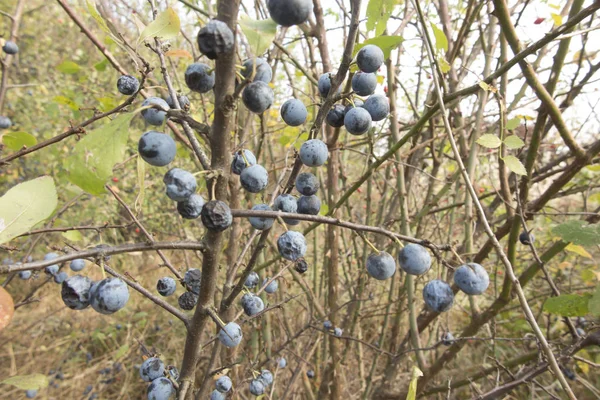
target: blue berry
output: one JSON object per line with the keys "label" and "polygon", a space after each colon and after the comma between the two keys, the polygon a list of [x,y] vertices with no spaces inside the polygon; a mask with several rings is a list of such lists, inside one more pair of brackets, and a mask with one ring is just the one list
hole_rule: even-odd
{"label": "blue berry", "polygon": [[267,0],[267,8],[272,19],[278,24],[282,26],[289,27],[295,25],[299,25],[307,21],[310,15],[313,5],[312,1],[308,0]]}
{"label": "blue berry", "polygon": [[272,78],[272,70],[269,64],[262,58],[258,58],[254,59],[248,59],[243,63],[243,67],[241,73],[247,80],[252,78],[252,82],[261,81],[267,84],[271,82]]}
{"label": "blue berry", "polygon": [[242,99],[244,104],[248,110],[256,114],[261,114],[265,111],[270,108],[274,100],[274,94],[272,89],[267,83],[260,81],[255,81],[245,87],[242,94]]}
{"label": "blue berry", "polygon": [[246,168],[243,170],[240,176],[240,183],[243,188],[247,191],[251,193],[258,193],[264,190],[268,185],[268,173],[266,169],[260,165],[256,164]]}
{"label": "blue berry", "polygon": [[212,19],[198,32],[197,41],[200,51],[208,58],[212,60],[216,60],[219,54],[230,53],[233,51],[235,41],[233,32],[225,22],[216,19]]}
{"label": "blue berry", "polygon": [[230,208],[225,202],[218,200],[212,200],[205,204],[202,209],[201,215],[201,219],[204,226],[211,231],[220,232],[231,226],[233,220]]}
{"label": "blue berry", "polygon": [[[150,108],[144,109],[141,113],[146,122],[152,125],[159,126],[163,124],[165,120],[166,116],[166,111],[162,111],[156,108]],[[142,105],[143,107],[150,106],[159,106],[160,109],[169,109],[167,102],[161,98],[157,97],[150,97],[143,101]]]}
{"label": "blue berry", "polygon": [[138,91],[140,85],[138,79],[133,76],[129,75],[122,75],[117,82],[117,88],[120,93],[126,95],[132,95]]}
{"label": "blue berry", "polygon": [[354,99],[353,102],[355,104],[348,104],[345,109],[345,114],[349,112],[352,109],[358,107],[362,107],[364,106],[364,102],[360,99],[356,98],[358,99]]}
{"label": "blue berry", "polygon": [[356,60],[359,68],[362,72],[370,73],[374,73],[380,68],[384,61],[384,54],[382,50],[378,46],[374,45],[367,45],[361,48],[357,54]]}
{"label": "blue berry", "polygon": [[302,144],[299,152],[299,156],[303,164],[310,167],[315,167],[322,166],[327,161],[328,157],[328,149],[326,144],[322,141],[318,139],[311,139]]}
{"label": "blue berry", "polygon": [[174,392],[173,386],[170,380],[164,377],[159,377],[150,384],[147,389],[147,400],[167,400],[171,397]]}
{"label": "blue berry", "polygon": [[333,325],[331,321],[327,320],[325,321],[324,321],[323,325],[324,329],[329,330],[331,330],[333,327]]}
{"label": "blue berry", "polygon": [[162,167],[170,164],[174,159],[177,151],[175,142],[169,135],[155,131],[148,131],[142,135],[138,143],[138,151],[140,155],[149,165]]}
{"label": "blue berry", "polygon": [[396,264],[394,258],[386,252],[382,251],[378,253],[373,253],[368,256],[366,263],[367,272],[368,272],[370,276],[378,280],[384,280],[388,279],[393,276],[396,270]]}
{"label": "blue berry", "polygon": [[534,242],[535,240],[533,233],[529,233],[524,231],[524,232],[521,233],[519,237],[519,241],[524,245],[529,245],[529,244]]}
{"label": "blue berry", "polygon": [[184,282],[191,291],[197,295],[199,295],[200,291],[201,282],[202,274],[199,269],[193,268],[195,269],[189,269],[184,275]]}
{"label": "blue berry", "polygon": [[68,278],[68,274],[66,272],[62,271],[54,275],[54,279],[55,283],[61,284]]}
{"label": "blue berry", "polygon": [[27,280],[31,277],[32,273],[30,270],[26,270],[22,271],[19,271],[19,278],[23,280]]}
{"label": "blue berry", "polygon": [[388,98],[385,96],[380,94],[376,94],[369,97],[364,104],[363,108],[368,111],[373,121],[380,121],[386,118],[390,112],[390,108]]}
{"label": "blue berry", "polygon": [[72,271],[78,272],[84,269],[85,267],[85,260],[83,259],[75,259],[70,262],[70,267]]}
{"label": "blue berry", "polygon": [[163,179],[163,181],[166,186],[166,193],[169,198],[175,201],[184,201],[196,192],[197,186],[196,178],[189,172],[178,168],[173,168],[166,173]]}
{"label": "blue berry", "polygon": [[300,100],[296,99],[289,99],[281,106],[280,111],[281,116],[285,123],[290,126],[299,126],[303,124],[306,120],[308,116],[308,112],[304,104]]}
{"label": "blue berry", "polygon": [[256,395],[254,396],[259,396],[263,394],[265,390],[265,386],[261,380],[255,379],[250,382],[249,390],[251,394]]}
{"label": "blue berry", "polygon": [[255,295],[251,293],[247,293],[242,297],[241,301],[242,307],[246,315],[253,316],[259,313],[264,310],[264,303],[260,297]]}
{"label": "blue berry", "polygon": [[157,289],[158,293],[162,296],[169,296],[173,294],[176,290],[177,285],[176,280],[170,277],[162,277],[164,278],[160,278],[157,282]]}
{"label": "blue berry", "polygon": [[283,357],[281,357],[278,362],[278,367],[282,369],[286,367],[287,366],[287,362],[285,358]]}
{"label": "blue berry", "polygon": [[[191,105],[190,101],[188,97],[184,95],[178,95],[177,98],[181,109],[184,110],[189,110],[191,106]],[[169,95],[166,99],[167,104],[168,104],[171,109],[177,109],[172,97]]]}
{"label": "blue berry", "polygon": [[[265,287],[264,291],[269,294],[271,294],[275,293],[278,289],[278,281],[275,279],[274,279]],[[271,278],[265,278],[262,283],[262,286],[265,286],[270,279]]]}
{"label": "blue berry", "polygon": [[258,379],[262,381],[265,385],[265,386],[269,386],[273,383],[274,379],[273,374],[268,370],[262,370],[260,375]]}
{"label": "blue berry", "polygon": [[221,376],[215,383],[216,388],[219,392],[224,393],[226,393],[230,391],[232,387],[232,383],[231,379],[227,376]]}
{"label": "blue berry", "polygon": [[92,285],[89,293],[90,303],[93,309],[102,314],[111,314],[123,308],[129,300],[129,293],[128,286],[121,279],[112,277],[104,279]]}
{"label": "blue berry", "polygon": [[[332,80],[334,76],[332,73],[324,73],[319,77],[318,84],[318,89],[321,96],[321,97],[326,98],[328,95],[331,89],[332,84]],[[338,87],[337,94],[341,94],[341,87],[342,86]]]}
{"label": "blue berry", "polygon": [[215,82],[215,74],[211,67],[202,63],[194,63],[189,65],[185,72],[185,81],[189,89],[195,92],[201,93],[206,93],[213,89]]}
{"label": "blue berry", "polygon": [[298,213],[302,214],[313,215],[318,215],[320,211],[321,205],[321,201],[315,194],[310,196],[302,196],[297,200],[298,208]]}
{"label": "blue berry", "polygon": [[212,391],[210,396],[210,400],[225,400],[227,396],[216,389]]}
{"label": "blue berry", "polygon": [[12,126],[12,122],[9,117],[4,116],[0,116],[0,129],[7,129],[11,127]]}
{"label": "blue berry", "polygon": [[[281,194],[275,199],[274,204],[274,209],[280,211],[287,213],[297,213],[297,201],[295,197],[289,194]],[[291,225],[296,225],[300,222],[297,220],[288,218],[284,218],[285,222]]]}
{"label": "blue berry", "polygon": [[35,398],[37,395],[38,391],[34,389],[28,389],[30,390],[26,390],[26,398],[31,399]]}
{"label": "blue berry", "polygon": [[307,172],[303,172],[298,175],[295,182],[296,190],[303,195],[310,196],[316,194],[320,186],[319,182],[316,176],[311,173]]}
{"label": "blue berry", "polygon": [[[60,268],[58,264],[56,264],[45,267],[45,273],[46,273],[53,276],[54,275],[58,272],[59,268]],[[44,257],[44,261],[48,261],[53,260],[59,257],[59,255],[55,253],[47,253]]]}
{"label": "blue berry", "polygon": [[[248,219],[250,223],[253,228],[259,230],[263,230],[270,229],[274,222],[274,218],[253,217],[249,217]],[[253,207],[252,210],[261,211],[273,211],[269,205],[265,204],[258,204]]]}
{"label": "blue berry", "polygon": [[328,111],[326,118],[326,123],[330,126],[336,128],[342,127],[344,124],[345,111],[345,107],[341,104],[336,104]]}
{"label": "blue berry", "polygon": [[335,329],[334,327],[334,335],[337,337],[341,337],[343,334],[343,330],[340,328],[336,327]]}
{"label": "blue berry", "polygon": [[205,203],[203,197],[197,194],[193,194],[185,200],[177,203],[177,209],[179,214],[185,219],[195,219],[200,217],[203,207]]}
{"label": "blue berry", "polygon": [[312,370],[308,370],[306,373],[306,374],[309,379],[313,379],[315,376],[315,372]]}
{"label": "blue berry", "polygon": [[240,327],[237,323],[233,322],[229,322],[225,327],[220,330],[218,336],[220,342],[226,347],[231,348],[238,346],[241,342],[243,337],[242,331]]}
{"label": "blue berry", "polygon": [[252,271],[248,276],[245,281],[244,286],[248,288],[253,288],[257,286],[260,280],[259,276],[256,272]]}
{"label": "blue berry", "polygon": [[354,92],[360,96],[368,96],[374,93],[377,85],[377,78],[376,74],[372,73],[365,73],[359,71],[353,76],[351,84]]}
{"label": "blue berry", "polygon": [[430,310],[439,313],[447,311],[450,309],[453,303],[454,295],[451,288],[447,283],[440,280],[432,280],[425,285],[423,289],[423,295],[425,303]]}
{"label": "blue berry", "polygon": [[360,107],[355,107],[347,112],[344,118],[344,126],[348,132],[354,135],[361,135],[365,133],[370,129],[372,122],[372,118],[368,111],[364,108]]}
{"label": "blue berry", "polygon": [[165,368],[164,363],[157,357],[150,357],[143,362],[139,370],[141,378],[146,382],[150,382],[154,380],[164,376]]}
{"label": "blue berry", "polygon": [[79,275],[75,275],[67,279],[62,283],[61,294],[62,299],[66,306],[75,310],[81,310],[87,308],[90,304],[90,292],[93,282],[87,277]]}
{"label": "blue berry", "polygon": [[431,266],[431,256],[425,247],[417,244],[409,243],[398,254],[398,261],[402,269],[407,273],[413,275],[421,275],[427,272]]}
{"label": "blue berry", "polygon": [[277,243],[278,249],[282,257],[286,259],[291,261],[295,261],[300,258],[304,257],[307,249],[306,240],[303,234],[299,232],[291,231],[287,231],[279,237]]}
{"label": "blue berry", "polygon": [[14,55],[18,53],[18,45],[14,42],[9,40],[7,41],[6,41],[2,48],[5,53],[10,55]]}
{"label": "blue berry", "polygon": [[191,292],[184,292],[178,299],[178,303],[181,309],[188,311],[193,310],[193,309],[196,305],[198,300],[198,296],[195,294]]}
{"label": "blue berry", "polygon": [[[231,170],[233,174],[240,175],[244,169],[257,163],[257,160],[254,154],[249,150],[244,149],[243,151],[244,155],[242,157],[241,151],[236,152],[233,157],[231,166]],[[245,164],[247,160],[248,164]]]}
{"label": "blue berry", "polygon": [[450,332],[445,332],[442,337],[441,341],[444,346],[451,346],[453,343],[455,339],[452,333]]}
{"label": "blue berry", "polygon": [[454,273],[454,281],[459,288],[465,293],[469,295],[480,295],[486,290],[489,285],[489,276],[487,272],[480,264],[474,263],[469,263],[460,266]]}

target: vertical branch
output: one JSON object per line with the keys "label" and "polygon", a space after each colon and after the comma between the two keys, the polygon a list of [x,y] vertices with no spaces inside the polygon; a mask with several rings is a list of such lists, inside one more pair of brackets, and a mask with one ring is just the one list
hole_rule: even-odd
{"label": "vertical branch", "polygon": [[[216,62],[215,72],[216,76],[214,90],[215,102],[214,117],[211,133],[211,169],[218,172],[217,176],[207,181],[207,188],[214,187],[216,199],[227,200],[227,194],[230,158],[231,132],[232,117],[235,106],[234,92],[235,80],[235,52],[220,54]],[[200,353],[201,336],[205,329],[209,314],[207,312],[214,299],[219,261],[224,237],[222,232],[207,231],[205,238],[207,249],[204,253],[202,268],[202,278],[199,298],[186,340],[181,372],[181,388],[177,399],[182,400],[191,398],[196,365],[199,359]],[[235,34],[240,0],[225,1],[221,0],[218,4],[218,19],[226,23]]]}

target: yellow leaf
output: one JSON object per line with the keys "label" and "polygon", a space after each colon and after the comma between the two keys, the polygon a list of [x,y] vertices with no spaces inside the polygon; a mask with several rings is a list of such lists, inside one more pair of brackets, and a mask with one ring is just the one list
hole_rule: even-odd
{"label": "yellow leaf", "polygon": [[573,244],[574,243],[570,243],[565,249],[566,250],[573,253],[580,255],[580,256],[592,259],[592,257],[582,246]]}
{"label": "yellow leaf", "polygon": [[558,267],[560,270],[564,270],[572,267],[572,264],[569,262],[568,262],[564,261],[566,262],[561,262],[558,266]]}
{"label": "yellow leaf", "polygon": [[562,25],[562,17],[560,14],[552,13],[551,16],[554,22],[555,26],[558,26]]}
{"label": "yellow leaf", "polygon": [[177,14],[173,9],[169,7],[163,12],[159,14],[155,20],[146,27],[140,36],[139,43],[149,38],[160,37],[165,40],[168,40],[174,38],[179,34],[180,28],[180,20]]}
{"label": "yellow leaf", "polygon": [[412,376],[411,379],[407,395],[406,400],[415,400],[416,398],[417,388],[417,384],[418,378],[423,376],[422,372],[417,366],[413,366]]}

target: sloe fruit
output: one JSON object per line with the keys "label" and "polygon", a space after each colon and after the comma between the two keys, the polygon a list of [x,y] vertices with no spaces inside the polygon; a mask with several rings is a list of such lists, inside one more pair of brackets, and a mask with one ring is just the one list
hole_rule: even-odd
{"label": "sloe fruit", "polygon": [[280,111],[281,116],[285,123],[290,126],[299,126],[303,124],[306,120],[308,116],[308,112],[304,104],[299,100],[294,98],[288,100],[281,106]]}
{"label": "sloe fruit", "polygon": [[170,277],[162,277],[164,278],[160,278],[157,282],[157,290],[159,294],[166,297],[172,295],[176,290],[177,285],[176,280]]}
{"label": "sloe fruit", "polygon": [[90,304],[94,310],[102,314],[111,314],[123,308],[126,304],[129,298],[129,292],[128,287],[125,282],[118,278],[112,277],[110,278],[106,278],[92,285],[89,294]]}
{"label": "sloe fruit", "polygon": [[252,271],[248,276],[245,281],[244,286],[248,288],[253,288],[257,286],[259,282],[260,281],[259,276],[256,272]]}
{"label": "sloe fruit", "polygon": [[184,201],[196,192],[197,186],[196,178],[189,172],[178,168],[173,168],[166,173],[163,179],[163,181],[166,186],[166,193],[169,198],[175,201]]}
{"label": "sloe fruit", "polygon": [[150,382],[156,379],[164,376],[165,368],[164,362],[157,357],[150,357],[143,362],[139,370],[141,378],[146,382]]}
{"label": "sloe fruit", "polygon": [[12,122],[10,119],[10,118],[4,116],[0,116],[0,129],[7,129],[11,127],[12,123]]}
{"label": "sloe fruit", "polygon": [[195,294],[191,292],[184,292],[178,299],[178,303],[181,309],[188,311],[192,310],[195,307],[198,300],[198,296]]}
{"label": "sloe fruit", "polygon": [[185,200],[177,203],[177,209],[180,215],[185,219],[194,219],[198,218],[201,214],[202,209],[205,203],[203,197],[197,194],[193,194]]}
{"label": "sloe fruit", "polygon": [[255,81],[245,87],[242,94],[242,99],[244,104],[248,110],[256,114],[261,114],[265,111],[270,108],[274,100],[274,94],[272,89],[267,83],[260,81]]}
{"label": "sloe fruit", "polygon": [[[50,275],[54,275],[58,272],[59,268],[60,268],[58,264],[56,264],[45,267],[45,272]],[[59,255],[55,253],[47,253],[44,257],[44,261],[54,260],[55,259],[59,257]]]}
{"label": "sloe fruit", "polygon": [[138,91],[140,84],[137,78],[133,76],[129,75],[122,75],[117,82],[117,88],[120,93],[126,95],[132,95]]}
{"label": "sloe fruit", "polygon": [[315,167],[322,166],[327,161],[328,157],[328,149],[326,144],[322,141],[318,139],[311,139],[302,144],[299,152],[299,156],[303,164],[310,167]]}
{"label": "sloe fruit", "polygon": [[342,104],[335,104],[328,112],[326,118],[326,123],[330,126],[337,128],[344,126],[345,108]]}
{"label": "sloe fruit", "polygon": [[423,289],[423,295],[425,303],[430,310],[439,313],[447,311],[450,309],[453,303],[454,295],[450,286],[446,282],[439,280],[432,280],[425,285]]}
{"label": "sloe fruit", "polygon": [[[295,197],[289,194],[281,194],[276,198],[274,202],[274,206],[275,210],[281,211],[287,213],[297,213],[297,201]],[[300,222],[297,220],[288,218],[284,218],[285,222],[291,225],[296,225]]]}
{"label": "sloe fruit", "polygon": [[26,270],[22,271],[19,271],[19,278],[23,280],[27,280],[31,277],[32,273],[30,270]]}
{"label": "sloe fruit", "polygon": [[70,262],[70,266],[71,270],[77,272],[83,270],[85,267],[85,260],[83,259],[75,259]]}
{"label": "sloe fruit", "polygon": [[418,244],[410,243],[405,246],[398,254],[398,261],[402,269],[407,273],[413,275],[421,275],[427,272],[431,266],[431,257],[426,248]]}
{"label": "sloe fruit", "polygon": [[170,135],[154,131],[148,131],[142,135],[138,143],[138,151],[140,155],[149,165],[162,167],[167,165],[173,161],[176,155],[176,144]]}
{"label": "sloe fruit", "polygon": [[[190,109],[191,105],[191,103],[188,97],[184,95],[178,95],[177,98],[181,109],[186,111]],[[171,109],[177,109],[175,103],[170,95],[166,98],[167,105],[168,104]]]}
{"label": "sloe fruit", "polygon": [[480,295],[486,290],[489,285],[489,276],[487,272],[480,264],[474,263],[468,263],[457,268],[454,274],[454,281],[459,288],[465,293],[469,295]]}
{"label": "sloe fruit", "polygon": [[263,394],[265,390],[265,387],[262,381],[257,379],[253,379],[250,383],[249,389],[250,393],[256,396],[259,396]]}
{"label": "sloe fruit", "polygon": [[247,293],[242,297],[241,301],[242,307],[246,315],[253,316],[259,313],[264,310],[264,303],[260,297],[255,295],[251,293]]}
{"label": "sloe fruit", "polygon": [[208,65],[201,63],[194,63],[189,65],[185,72],[185,80],[186,84],[190,90],[203,94],[208,92],[213,89],[215,82],[215,77],[214,70]]}
{"label": "sloe fruit", "polygon": [[519,241],[524,245],[528,245],[534,242],[535,240],[533,233],[529,233],[525,231],[521,233],[519,237]]}
{"label": "sloe fruit", "polygon": [[267,0],[267,6],[270,16],[276,23],[282,26],[288,27],[301,24],[307,21],[313,6],[311,0]]}
{"label": "sloe fruit", "polygon": [[378,46],[374,45],[367,45],[362,48],[358,51],[356,59],[359,69],[363,72],[370,73],[374,73],[380,68],[384,61],[384,54],[382,50]]}
{"label": "sloe fruit", "polygon": [[245,168],[242,172],[240,176],[240,183],[243,188],[247,191],[251,193],[258,193],[265,189],[268,185],[268,173],[266,169],[258,164],[256,164],[249,167]]}
{"label": "sloe fruit", "polygon": [[210,396],[210,400],[225,400],[227,396],[216,389],[212,391]]}
{"label": "sloe fruit", "polygon": [[218,232],[226,230],[232,223],[232,216],[230,208],[225,202],[218,200],[212,200],[205,204],[202,209],[201,216],[202,223],[207,229]]}
{"label": "sloe fruit", "polygon": [[320,186],[319,182],[316,176],[311,173],[307,172],[303,172],[298,175],[295,182],[296,190],[303,195],[310,196],[316,194]]}
{"label": "sloe fruit", "polygon": [[315,194],[310,196],[302,196],[298,199],[297,203],[298,207],[298,213],[302,214],[313,215],[318,215],[320,211],[321,205],[321,201]]}
{"label": "sloe fruit", "polygon": [[298,259],[295,264],[295,269],[298,273],[302,274],[306,273],[308,269],[308,265],[305,259],[301,258],[302,259]]}
{"label": "sloe fruit", "polygon": [[231,379],[227,376],[221,376],[215,383],[216,388],[219,392],[224,393],[226,393],[230,391],[232,387],[232,383]]}
{"label": "sloe fruit", "polygon": [[[231,167],[232,173],[239,175],[243,172],[244,169],[248,167],[256,164],[257,162],[255,155],[249,150],[244,149],[242,156],[241,151],[236,152],[233,156]],[[247,160],[248,164],[245,164]]]}
{"label": "sloe fruit", "polygon": [[200,269],[194,268],[186,271],[183,281],[188,286],[189,290],[199,296],[201,283],[202,274]]}
{"label": "sloe fruit", "polygon": [[332,322],[328,320],[324,321],[323,325],[324,329],[329,330],[333,328]]}
{"label": "sloe fruit", "polygon": [[364,106],[364,102],[360,99],[356,98],[358,99],[354,99],[353,102],[355,104],[348,104],[345,109],[345,114],[349,112],[352,109],[358,107],[362,107]]}
{"label": "sloe fruit", "polygon": [[219,54],[229,53],[233,51],[234,43],[234,34],[227,24],[224,22],[219,20],[213,19],[204,26],[199,32],[197,38],[197,42],[200,50],[208,59],[215,60]]}
{"label": "sloe fruit", "polygon": [[335,329],[334,327],[334,335],[337,337],[341,337],[343,334],[343,330],[340,328],[336,327]]}
{"label": "sloe fruit", "polygon": [[373,253],[368,256],[366,263],[367,272],[368,272],[370,276],[378,280],[385,280],[393,276],[396,270],[396,264],[394,258],[387,252],[382,251],[378,253]]}
{"label": "sloe fruit", "polygon": [[235,347],[239,345],[243,337],[242,331],[240,327],[236,322],[230,322],[223,327],[219,332],[218,337],[220,342],[225,346],[229,348]]}
{"label": "sloe fruit", "polygon": [[173,395],[174,390],[173,386],[170,380],[164,377],[159,377],[151,382],[147,389],[147,400],[167,400]]}
{"label": "sloe fruit", "polygon": [[372,118],[368,111],[364,108],[360,107],[355,107],[350,110],[345,114],[344,123],[346,130],[350,133],[354,135],[361,135],[365,133],[370,129],[372,122]]}
{"label": "sloe fruit", "polygon": [[[277,279],[273,279],[265,288],[264,291],[269,294],[271,294],[275,293],[278,289],[278,283]],[[271,278],[265,278],[262,283],[262,286],[265,286],[270,279]]]}
{"label": "sloe fruit", "polygon": [[294,231],[287,231],[279,237],[277,243],[278,249],[282,257],[286,259],[291,261],[295,261],[300,258],[304,257],[307,249],[306,239],[302,233]]}
{"label": "sloe fruit", "polygon": [[[146,122],[152,125],[159,126],[164,123],[166,116],[166,111],[163,111],[156,108],[149,108],[147,109],[143,109],[141,113]],[[143,107],[156,105],[161,109],[169,109],[167,102],[161,98],[157,97],[150,97],[143,101],[142,105]]]}
{"label": "sloe fruit", "polygon": [[282,369],[286,367],[287,365],[287,360],[283,357],[281,357],[278,362],[278,367]]}
{"label": "sloe fruit", "polygon": [[6,41],[2,48],[5,53],[10,55],[14,55],[18,53],[18,46],[15,42],[11,41]]}
{"label": "sloe fruit", "polygon": [[386,118],[390,111],[389,102],[386,96],[380,94],[376,94],[369,97],[366,101],[363,107],[370,114],[373,121],[380,121]]}
{"label": "sloe fruit", "polygon": [[272,70],[270,66],[267,61],[262,58],[257,58],[255,59],[247,59],[243,64],[243,68],[241,72],[245,79],[251,79],[252,77],[252,82],[261,81],[267,84],[271,82],[272,78]]}
{"label": "sloe fruit", "polygon": [[264,386],[269,386],[273,383],[274,379],[273,374],[268,370],[262,370],[260,375],[258,379],[259,379],[266,385]]}
{"label": "sloe fruit", "polygon": [[78,275],[67,278],[62,284],[61,291],[61,297],[66,306],[75,310],[81,310],[87,308],[90,304],[90,290],[93,284],[92,280],[87,277]]}
{"label": "sloe fruit", "polygon": [[455,339],[452,333],[450,332],[445,332],[442,337],[441,340],[442,344],[445,346],[451,346],[453,343]]}
{"label": "sloe fruit", "polygon": [[26,398],[31,399],[35,398],[37,395],[38,391],[34,389],[28,389],[30,390],[26,390]]}
{"label": "sloe fruit", "polygon": [[374,93],[377,86],[377,78],[376,74],[372,73],[367,73],[359,71],[353,77],[351,83],[353,91],[360,96],[368,96]]}
{"label": "sloe fruit", "polygon": [[315,376],[315,372],[312,370],[308,370],[306,373],[306,374],[309,379],[313,379]]}
{"label": "sloe fruit", "polygon": [[[265,230],[271,228],[275,220],[271,218],[255,217],[249,217],[248,219],[251,225],[254,229],[261,230]],[[269,205],[265,204],[258,204],[253,207],[252,210],[259,211],[273,211]]]}
{"label": "sloe fruit", "polygon": [[[326,98],[328,95],[331,89],[332,84],[332,80],[334,76],[332,73],[327,72],[327,73],[322,74],[319,78],[318,83],[318,89],[321,97]],[[341,94],[341,87],[342,86],[338,87],[337,94]]]}

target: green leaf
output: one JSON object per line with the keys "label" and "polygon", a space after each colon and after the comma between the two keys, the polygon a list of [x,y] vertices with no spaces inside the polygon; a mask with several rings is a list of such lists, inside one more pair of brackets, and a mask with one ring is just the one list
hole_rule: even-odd
{"label": "green leaf", "polygon": [[398,0],[370,0],[368,4],[366,13],[367,19],[366,27],[369,32],[375,30],[375,36],[380,36],[385,30],[389,19]]}
{"label": "green leaf", "polygon": [[159,37],[165,40],[173,39],[180,33],[180,20],[176,12],[170,7],[158,15],[154,21],[144,28],[137,43],[144,41],[149,38]]}
{"label": "green leaf", "polygon": [[259,56],[263,55],[271,45],[277,32],[277,24],[272,19],[256,20],[246,15],[242,15],[238,22],[242,31],[246,37],[254,55]]}
{"label": "green leaf", "polygon": [[25,132],[20,131],[18,132],[8,132],[2,136],[2,141],[5,146],[9,149],[15,151],[20,150],[23,146],[30,147],[37,144],[37,140],[34,136],[30,134]]}
{"label": "green leaf", "polygon": [[521,175],[527,175],[527,172],[525,168],[519,159],[514,156],[510,155],[506,156],[505,156],[503,160],[506,165],[510,170],[516,174]]}
{"label": "green leaf", "polygon": [[129,345],[125,344],[124,344],[117,350],[113,358],[114,359],[116,360],[120,358],[126,354],[129,350]]}
{"label": "green leaf", "polygon": [[68,179],[85,191],[93,195],[99,195],[105,192],[104,186],[108,178],[112,176],[112,170],[114,165],[124,160],[129,132],[128,128],[135,113],[127,113],[119,116],[105,125],[91,131],[76,144],[71,155],[65,162],[65,168],[68,173]]}
{"label": "green leaf", "polygon": [[45,388],[49,385],[49,381],[46,375],[40,374],[31,374],[33,375],[15,376],[11,377],[0,382],[0,383],[7,384],[14,386],[22,390],[37,390]]}
{"label": "green leaf", "polygon": [[597,224],[588,224],[587,222],[579,220],[572,220],[552,228],[552,232],[560,237],[567,242],[571,242],[577,245],[586,246],[592,246],[600,244],[600,226]]}
{"label": "green leaf", "polygon": [[516,117],[509,120],[506,125],[506,129],[510,130],[514,130],[516,128],[521,124],[521,119],[518,117]]}
{"label": "green leaf", "polygon": [[433,23],[431,23],[431,27],[432,27],[436,42],[436,49],[439,50],[444,50],[446,53],[448,50],[448,40],[444,32],[438,26]]}
{"label": "green leaf", "polygon": [[480,145],[487,148],[494,149],[500,147],[501,143],[502,143],[500,139],[496,135],[490,134],[483,134],[476,142]]}
{"label": "green leaf", "polygon": [[5,243],[17,236],[28,231],[35,225],[51,216],[57,205],[57,194],[53,179],[48,176],[44,176],[17,185],[10,189],[5,195],[0,198],[0,244]]}
{"label": "green leaf", "polygon": [[414,400],[416,399],[417,389],[417,384],[418,378],[423,376],[422,372],[417,366],[413,366],[413,368],[411,380],[409,385],[408,392],[406,398],[406,400]]}
{"label": "green leaf", "polygon": [[584,295],[569,294],[567,295],[561,295],[556,297],[552,297],[546,300],[543,307],[543,311],[553,314],[559,315],[565,317],[570,317],[585,316],[588,312],[588,303],[592,295],[588,294]]}
{"label": "green leaf", "polygon": [[588,309],[591,314],[596,317],[600,317],[600,285],[598,285],[591,299],[589,300],[588,305]]}
{"label": "green leaf", "polygon": [[86,0],[87,6],[87,8],[90,14],[96,21],[103,31],[110,34],[111,33],[106,22],[97,10],[95,5],[94,2],[90,1],[91,0]]}
{"label": "green leaf", "polygon": [[579,245],[576,245],[572,243],[569,243],[565,249],[566,251],[571,252],[586,258],[593,259],[593,258],[590,253],[586,251],[585,248]]}
{"label": "green leaf", "polygon": [[329,205],[324,202],[322,202],[319,214],[324,216],[328,214],[329,210]]}
{"label": "green leaf", "polygon": [[444,56],[440,55],[437,59],[441,72],[445,74],[451,70],[451,66]]}
{"label": "green leaf", "polygon": [[83,240],[83,236],[82,235],[79,231],[75,230],[68,230],[70,231],[63,232],[62,235],[64,238],[70,241],[74,242]]}
{"label": "green leaf", "polygon": [[63,96],[55,96],[53,99],[56,103],[65,105],[74,111],[77,111],[79,108],[78,104],[73,100],[67,97]]}
{"label": "green leaf", "polygon": [[390,55],[392,50],[399,46],[403,41],[403,37],[399,36],[379,36],[374,38],[366,40],[362,43],[356,45],[354,49],[354,55],[363,47],[367,45],[372,44],[380,47],[384,54],[384,58],[388,59]]}
{"label": "green leaf", "polygon": [[55,68],[60,72],[67,74],[74,74],[80,71],[82,69],[79,65],[72,61],[64,61]]}
{"label": "green leaf", "polygon": [[108,65],[108,59],[104,58],[103,60],[95,64],[94,63],[94,67],[98,72],[102,72],[106,70]]}
{"label": "green leaf", "polygon": [[518,149],[524,146],[525,144],[521,138],[515,135],[510,135],[504,139],[504,143],[507,148],[510,149]]}

